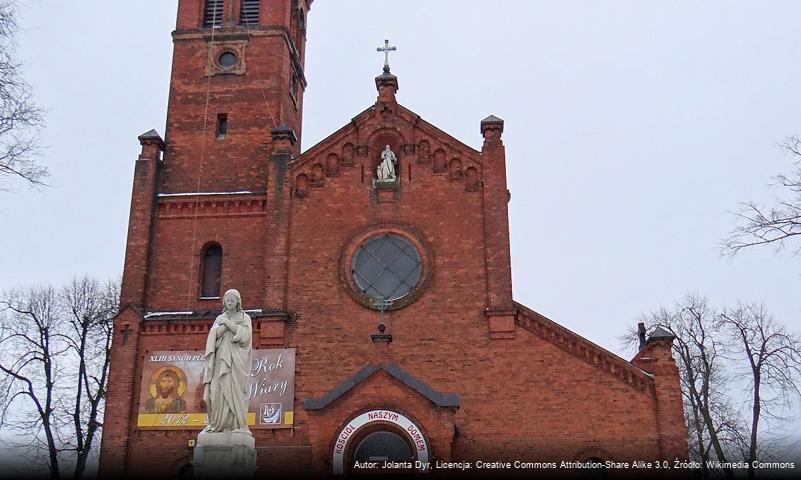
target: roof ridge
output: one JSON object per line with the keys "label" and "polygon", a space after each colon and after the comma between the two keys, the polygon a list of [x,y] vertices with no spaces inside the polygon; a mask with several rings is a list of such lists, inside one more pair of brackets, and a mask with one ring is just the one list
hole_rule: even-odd
{"label": "roof ridge", "polygon": [[404,369],[398,364],[394,362],[379,362],[366,365],[320,397],[311,397],[304,399],[302,403],[305,410],[323,410],[377,372],[382,371],[430,401],[439,407],[448,408],[460,408],[460,398],[458,394],[441,392],[436,390]]}
{"label": "roof ridge", "polygon": [[[458,144],[454,147],[452,144],[450,148],[457,148],[467,154],[470,158],[465,158],[482,166],[481,157],[481,151],[469,145],[460,139],[431,123],[409,108],[399,103],[397,105],[398,109],[411,117],[415,118],[417,122],[416,127],[422,130],[433,130],[427,133],[433,136],[438,136],[445,137],[449,140]],[[309,162],[315,155],[322,151],[330,144],[336,142],[339,136],[341,136],[357,123],[359,118],[375,110],[375,103],[364,109],[352,118],[348,123],[342,126],[301,153],[291,161],[291,168],[295,170]]]}
{"label": "roof ridge", "polygon": [[605,373],[612,376],[638,390],[653,395],[653,389],[646,389],[646,384],[653,383],[653,376],[630,362],[533,310],[517,302],[513,302],[519,309],[519,314],[514,318],[519,326],[591,365]]}

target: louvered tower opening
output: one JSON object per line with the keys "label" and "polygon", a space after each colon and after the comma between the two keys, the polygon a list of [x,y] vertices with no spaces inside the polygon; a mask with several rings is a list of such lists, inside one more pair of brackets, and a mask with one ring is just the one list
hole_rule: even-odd
{"label": "louvered tower opening", "polygon": [[224,0],[205,0],[204,16],[203,25],[205,28],[218,27],[222,27],[223,13],[223,6]]}
{"label": "louvered tower opening", "polygon": [[242,0],[241,5],[240,20],[240,24],[247,27],[258,26],[259,22],[259,14],[260,0]]}

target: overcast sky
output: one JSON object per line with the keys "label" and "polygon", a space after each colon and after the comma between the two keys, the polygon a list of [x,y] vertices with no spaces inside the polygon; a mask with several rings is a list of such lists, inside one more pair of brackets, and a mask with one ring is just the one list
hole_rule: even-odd
{"label": "overcast sky", "polygon": [[[778,319],[801,331],[801,258],[764,249],[745,252],[732,260],[720,256],[716,247],[737,222],[729,212],[744,200],[770,201],[777,192],[768,187],[773,175],[791,168],[791,159],[774,145],[786,136],[801,133],[801,1],[676,1],[668,2],[620,1],[316,0],[309,17],[303,149],[313,146],[375,101],[374,79],[384,60],[375,50],[387,37],[399,48],[390,61],[400,83],[399,101],[435,125],[473,147],[480,148],[479,121],[491,113],[505,119],[515,299],[626,358],[617,338],[643,312],[672,302],[690,290],[707,295],[717,305],[762,300]],[[42,282],[62,283],[74,275],[88,273],[105,279],[120,275],[123,263],[133,168],[139,149],[136,137],[151,128],[164,133],[176,0],[138,0],[134,2],[26,0],[20,11],[19,53],[37,100],[47,111],[44,159],[52,171],[52,188],[0,194],[0,289]]]}

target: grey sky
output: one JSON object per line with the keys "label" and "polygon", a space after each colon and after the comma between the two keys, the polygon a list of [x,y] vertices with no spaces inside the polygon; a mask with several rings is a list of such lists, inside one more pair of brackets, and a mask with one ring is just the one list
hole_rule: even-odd
{"label": "grey sky", "polygon": [[[617,338],[641,313],[694,291],[709,295],[715,304],[762,299],[777,318],[801,331],[801,260],[788,254],[754,249],[732,260],[719,257],[716,246],[736,222],[727,212],[745,199],[770,200],[775,193],[766,188],[773,174],[790,169],[791,160],[774,145],[786,135],[801,134],[801,2],[487,1],[449,0],[316,0],[310,13],[303,149],[330,135],[376,99],[373,78],[380,73],[383,57],[374,50],[388,37],[399,49],[390,60],[400,83],[399,102],[469,145],[480,148],[479,121],[490,113],[505,118],[515,299],[624,357]],[[48,111],[44,156],[52,171],[53,189],[0,194],[0,289],[39,282],[61,283],[77,273],[113,278],[122,271],[133,167],[139,148],[136,136],[151,128],[164,132],[176,0],[138,0],[134,2],[26,0],[21,11],[20,53],[37,99]]]}

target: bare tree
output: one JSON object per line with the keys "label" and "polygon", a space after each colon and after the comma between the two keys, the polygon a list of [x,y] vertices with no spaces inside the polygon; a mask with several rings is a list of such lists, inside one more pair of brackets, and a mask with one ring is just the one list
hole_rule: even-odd
{"label": "bare tree", "polygon": [[[776,184],[782,188],[786,197],[777,199],[775,205],[767,207],[759,205],[755,202],[746,202],[741,205],[740,211],[736,214],[741,220],[740,225],[722,242],[721,249],[724,254],[734,255],[746,248],[762,245],[773,245],[776,251],[780,251],[795,237],[801,235],[801,137],[790,137],[779,146],[795,158],[793,171],[790,176],[780,175],[775,177]],[[794,250],[794,254],[801,252],[801,246]]]}
{"label": "bare tree", "polygon": [[4,293],[0,298],[0,402],[0,424],[19,433],[17,444],[25,449],[26,454],[35,457],[43,451],[47,452],[47,463],[51,478],[58,478],[65,465],[73,467],[73,478],[79,478],[85,470],[87,460],[96,449],[101,423],[109,365],[109,355],[112,330],[112,319],[118,305],[119,287],[115,281],[101,284],[90,277],[75,280],[58,291],[51,287],[40,287]]}
{"label": "bare tree", "polygon": [[750,428],[747,453],[749,479],[755,478],[754,461],[765,455],[764,448],[760,451],[759,427],[761,418],[772,419],[779,418],[781,414],[799,394],[799,382],[801,378],[801,340],[782,325],[777,323],[761,304],[745,304],[733,309],[724,310],[719,317],[722,325],[731,333],[732,343],[740,359],[744,359],[751,389],[751,403]]}
{"label": "bare tree", "polygon": [[119,304],[119,284],[112,282],[102,285],[94,279],[87,277],[74,280],[61,291],[62,311],[67,314],[69,326],[67,330],[66,341],[73,358],[77,360],[77,369],[74,373],[77,381],[74,387],[72,401],[69,405],[73,422],[74,434],[65,444],[76,452],[75,465],[73,478],[77,480],[85,470],[87,460],[92,453],[95,439],[101,426],[106,387],[109,370],[111,341],[113,330],[112,320]]}
{"label": "bare tree", "polygon": [[[717,313],[705,297],[690,294],[670,308],[663,308],[642,316],[641,320],[652,328],[660,327],[672,333],[675,337],[673,349],[679,370],[691,451],[693,457],[700,460],[703,478],[709,478],[712,470],[708,466],[709,459],[728,463],[732,452],[739,450],[742,426],[732,400],[728,394],[729,379],[726,367],[727,345],[721,337],[717,320]],[[722,471],[728,479],[734,478],[733,469],[725,467]]]}
{"label": "bare tree", "polygon": [[[33,432],[34,436],[24,445],[36,450],[43,447],[47,450],[50,475],[54,480],[59,478],[59,448],[56,434],[61,425],[55,411],[56,399],[60,393],[57,381],[62,370],[62,361],[66,348],[60,340],[61,334],[60,318],[56,310],[56,293],[52,287],[38,287],[25,291],[16,291],[6,294],[0,302],[0,308],[4,312],[0,340],[0,371],[6,375],[2,380],[0,397],[3,401],[3,409],[0,418],[0,425],[7,426],[21,432]],[[26,412],[32,404],[34,412]],[[15,411],[15,407],[23,411]]]}
{"label": "bare tree", "polygon": [[[788,420],[783,415],[790,411],[791,403],[801,398],[801,339],[772,318],[761,304],[746,304],[720,310],[713,308],[705,297],[688,295],[668,309],[663,307],[640,318],[652,328],[661,327],[675,335],[674,354],[679,370],[688,428],[691,455],[701,461],[703,478],[710,478],[715,471],[706,461],[748,461],[750,479],[755,477],[754,461],[783,460],[781,440],[775,429],[764,428],[768,424],[778,428],[776,421]],[[632,345],[637,337],[633,331],[622,337],[627,345]],[[723,474],[730,479],[734,477],[734,470],[722,465]]]}
{"label": "bare tree", "polygon": [[48,174],[47,168],[40,163],[38,155],[39,149],[39,130],[42,124],[43,111],[32,101],[31,87],[22,76],[21,65],[15,58],[16,45],[14,37],[17,31],[16,2],[12,0],[0,0],[0,190],[9,190],[13,180],[20,180],[31,186],[43,186]]}

